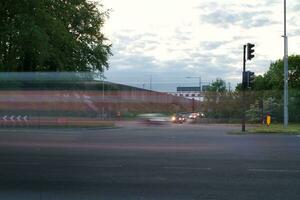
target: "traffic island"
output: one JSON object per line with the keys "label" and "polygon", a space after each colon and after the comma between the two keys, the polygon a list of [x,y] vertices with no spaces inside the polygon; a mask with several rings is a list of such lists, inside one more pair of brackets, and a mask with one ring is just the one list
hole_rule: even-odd
{"label": "traffic island", "polygon": [[235,135],[254,134],[275,135],[300,135],[300,124],[291,124],[286,128],[284,128],[283,124],[271,124],[270,126],[264,125],[250,125],[252,126],[245,131],[247,132],[237,131],[233,131],[227,133],[229,134]]}

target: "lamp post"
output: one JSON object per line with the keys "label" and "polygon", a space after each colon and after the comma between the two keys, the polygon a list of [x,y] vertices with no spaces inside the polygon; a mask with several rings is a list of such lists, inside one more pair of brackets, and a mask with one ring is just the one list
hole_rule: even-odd
{"label": "lamp post", "polygon": [[104,83],[105,75],[104,77],[104,72],[103,70],[102,81],[102,109],[101,118],[104,119]]}
{"label": "lamp post", "polygon": [[[202,84],[201,86],[202,83],[201,76],[190,76],[185,78],[190,79],[199,79],[199,87],[201,93],[202,91],[202,86],[201,88]],[[199,94],[200,94],[200,93],[199,92]]]}
{"label": "lamp post", "polygon": [[190,79],[199,79],[199,95],[198,94],[199,102],[199,107],[198,110],[200,107],[200,101],[201,97],[200,96],[201,96],[202,88],[202,81],[201,76],[190,76],[185,78]]}
{"label": "lamp post", "polygon": [[288,126],[288,40],[287,33],[286,12],[286,0],[284,0],[284,36],[283,34],[284,42],[284,127],[287,128]]}

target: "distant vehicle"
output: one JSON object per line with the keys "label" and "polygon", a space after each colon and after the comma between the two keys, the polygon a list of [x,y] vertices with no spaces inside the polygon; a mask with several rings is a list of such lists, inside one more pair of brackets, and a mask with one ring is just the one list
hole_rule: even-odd
{"label": "distant vehicle", "polygon": [[187,119],[186,113],[178,113],[172,117],[172,122],[175,123],[180,123],[180,124],[184,123]]}
{"label": "distant vehicle", "polygon": [[193,119],[193,120],[200,116],[200,113],[193,112],[195,113],[190,113],[188,117],[189,119]]}
{"label": "distant vehicle", "polygon": [[205,117],[204,113],[198,112],[180,112],[182,113],[178,113],[172,117],[172,122],[175,123],[179,123],[190,122],[196,120],[196,119]]}
{"label": "distant vehicle", "polygon": [[170,122],[170,118],[165,115],[161,113],[145,113],[147,114],[142,114],[138,115],[138,118],[141,123],[152,125],[162,125],[166,124]]}
{"label": "distant vehicle", "polygon": [[189,119],[194,119],[201,118],[205,117],[204,113],[200,112],[193,112],[189,114]]}

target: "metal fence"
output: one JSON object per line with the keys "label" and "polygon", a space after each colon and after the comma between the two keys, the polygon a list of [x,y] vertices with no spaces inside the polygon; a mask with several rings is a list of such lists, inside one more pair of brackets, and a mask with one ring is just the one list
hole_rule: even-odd
{"label": "metal fence", "polygon": [[[203,92],[201,101],[190,99],[183,96],[174,96],[166,92],[158,92],[104,81],[96,80],[90,76],[77,75],[72,74],[65,77],[60,74],[60,78],[53,79],[52,75],[49,77],[44,74],[41,77],[37,78],[31,74],[24,77],[18,77],[16,73],[14,76],[4,78],[0,80],[0,122],[2,126],[7,125],[27,125],[31,122],[36,122],[47,121],[53,123],[61,123],[66,121],[80,119],[104,120],[129,119],[133,118],[139,114],[146,113],[164,113],[170,115],[179,112],[201,112],[205,113],[206,118],[201,120],[201,123],[240,123],[243,112],[243,106],[245,106],[247,121],[249,123],[263,123],[266,115],[270,114],[275,122],[283,122],[283,91],[246,91],[244,101],[241,92]],[[300,122],[300,90],[291,89],[289,92],[289,116],[290,122]]]}

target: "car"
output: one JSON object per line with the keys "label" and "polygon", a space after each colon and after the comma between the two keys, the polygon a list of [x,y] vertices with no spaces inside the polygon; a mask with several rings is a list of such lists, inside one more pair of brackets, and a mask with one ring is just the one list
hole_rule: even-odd
{"label": "car", "polygon": [[188,117],[189,119],[193,119],[194,120],[201,115],[199,113],[193,112],[194,113],[190,113]]}
{"label": "car", "polygon": [[140,122],[145,124],[152,125],[162,125],[166,124],[171,121],[170,120],[169,117],[168,117],[165,115],[161,113],[145,113],[147,114],[142,114],[138,115],[138,118]]}
{"label": "car", "polygon": [[190,113],[188,118],[191,119],[196,120],[194,119],[201,118],[205,117],[204,113],[200,112],[193,112],[191,113]]}
{"label": "car", "polygon": [[178,113],[172,117],[172,122],[175,123],[180,123],[180,124],[184,123],[187,119],[186,114],[182,113]]}

